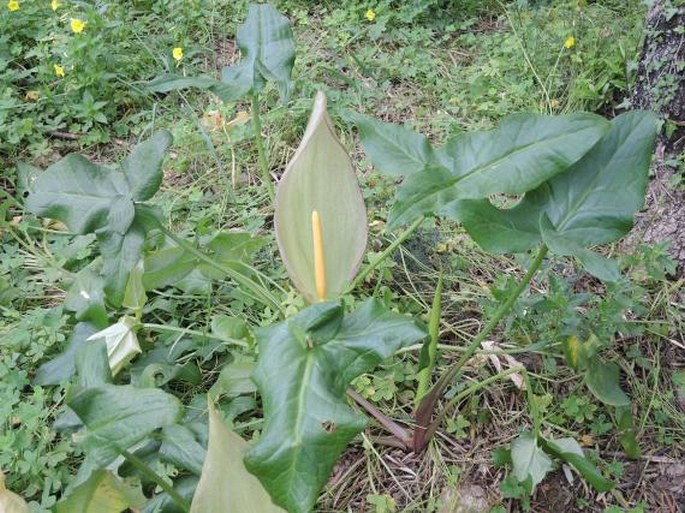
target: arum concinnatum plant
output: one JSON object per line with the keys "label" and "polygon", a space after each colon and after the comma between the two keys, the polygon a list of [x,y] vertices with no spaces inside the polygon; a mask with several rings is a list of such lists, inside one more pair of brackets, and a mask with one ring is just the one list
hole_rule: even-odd
{"label": "arum concinnatum plant", "polygon": [[[631,228],[635,212],[642,207],[657,124],[653,113],[637,111],[622,114],[610,122],[596,115],[583,113],[561,116],[519,114],[505,118],[497,130],[459,134],[440,147],[433,147],[423,135],[360,115],[353,115],[366,153],[380,172],[403,179],[390,212],[388,228],[411,224],[397,240],[403,240],[420,225],[424,216],[438,216],[458,221],[481,247],[495,253],[520,253],[535,250],[532,263],[518,285],[464,351],[459,360],[444,373],[423,397],[415,412],[417,424],[412,445],[416,451],[422,450],[437,428],[447,408],[433,418],[433,411],[445,388],[461,375],[464,366],[525,290],[549,253],[576,258],[584,269],[602,280],[613,281],[619,278],[618,265],[588,248],[617,240]],[[614,391],[618,385],[618,372],[607,373],[613,378],[602,382],[613,392],[595,393],[601,401],[611,396],[613,403],[625,408],[625,398]],[[491,203],[490,198],[499,194],[524,196],[514,207],[503,209]],[[622,427],[627,424],[625,410],[621,410]],[[599,390],[595,380],[591,380],[594,389]]]}
{"label": "arum concinnatum plant", "polygon": [[278,185],[275,208],[276,235],[281,255],[294,285],[312,305],[278,325],[257,330],[255,336],[259,345],[259,358],[253,378],[263,398],[264,427],[259,440],[247,453],[245,461],[248,470],[256,475],[275,503],[291,513],[310,512],[338,457],[347,445],[366,425],[366,419],[347,404],[346,391],[350,382],[362,373],[369,371],[400,348],[424,338],[425,334],[410,318],[391,312],[372,298],[348,314],[340,303],[340,295],[354,278],[365,250],[367,236],[366,211],[349,156],[334,133],[323,93],[318,93],[303,140]]}
{"label": "arum concinnatum plant", "polygon": [[267,153],[263,142],[259,100],[261,93],[267,82],[275,82],[282,99],[286,100],[292,87],[291,75],[295,59],[295,47],[290,22],[271,5],[265,4],[249,4],[247,19],[237,30],[236,42],[241,52],[241,61],[222,69],[221,81],[207,76],[190,77],[172,73],[158,77],[147,85],[152,91],[163,92],[192,87],[209,90],[225,102],[234,101],[247,95],[251,98],[255,145],[257,149],[262,178],[269,192],[270,196],[273,200],[273,186],[270,179]]}

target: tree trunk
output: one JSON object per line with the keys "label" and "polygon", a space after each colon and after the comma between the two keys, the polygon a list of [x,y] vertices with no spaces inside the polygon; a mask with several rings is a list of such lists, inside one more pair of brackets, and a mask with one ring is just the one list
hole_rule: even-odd
{"label": "tree trunk", "polygon": [[658,112],[664,118],[664,127],[658,137],[654,161],[654,175],[647,192],[647,211],[638,217],[636,228],[629,239],[630,245],[639,242],[655,243],[667,240],[671,241],[670,252],[678,264],[678,276],[685,276],[685,183],[682,183],[684,170],[673,164],[674,158],[681,157],[685,142],[685,4],[679,0],[654,0],[647,15],[644,41],[637,73],[636,83],[631,100],[634,108],[647,109]]}

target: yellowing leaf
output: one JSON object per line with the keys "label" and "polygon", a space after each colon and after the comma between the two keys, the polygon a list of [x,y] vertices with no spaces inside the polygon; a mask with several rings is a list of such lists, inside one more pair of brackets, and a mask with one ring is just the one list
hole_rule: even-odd
{"label": "yellowing leaf", "polygon": [[326,275],[326,299],[335,299],[356,274],[365,250],[368,230],[365,207],[350,158],[334,132],[327,112],[325,95],[319,91],[316,96],[312,113],[301,143],[278,185],[275,208],[275,227],[279,249],[289,275],[295,286],[309,302],[317,301],[312,223],[312,212],[317,211],[320,217],[323,239],[323,247]]}
{"label": "yellowing leaf", "polygon": [[192,503],[190,513],[286,513],[282,509],[275,506],[257,478],[248,472],[243,463],[243,455],[247,448],[247,443],[239,436],[227,428],[211,403],[209,407],[209,439],[207,456],[203,465],[202,472]]}
{"label": "yellowing leaf", "polygon": [[55,513],[70,513],[74,512],[85,513],[118,513],[132,506],[142,507],[146,500],[140,489],[140,484],[134,486],[126,483],[108,471],[102,469],[95,472],[86,482],[75,488],[68,498],[57,503],[55,507]]}
{"label": "yellowing leaf", "polygon": [[18,495],[6,489],[4,482],[5,480],[4,475],[0,470],[0,513],[28,513],[29,509],[27,503]]}

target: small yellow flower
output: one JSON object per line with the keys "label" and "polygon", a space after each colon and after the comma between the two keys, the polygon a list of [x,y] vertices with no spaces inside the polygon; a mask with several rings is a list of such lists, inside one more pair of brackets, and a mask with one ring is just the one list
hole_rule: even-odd
{"label": "small yellow flower", "polygon": [[366,12],[365,16],[367,20],[371,22],[375,20],[376,15],[375,11],[371,8],[369,8]]}
{"label": "small yellow flower", "polygon": [[18,1],[16,0],[9,0],[7,4],[7,8],[11,11],[17,11],[20,7],[20,5]]}
{"label": "small yellow flower", "polygon": [[53,11],[56,11],[60,5],[59,1],[57,0],[51,0],[51,7]]}
{"label": "small yellow flower", "polygon": [[60,65],[58,64],[54,64],[53,66],[54,72],[57,77],[63,77],[65,76],[65,72],[64,68]]}
{"label": "small yellow flower", "polygon": [[77,18],[71,18],[70,27],[71,25],[71,30],[75,33],[81,33],[84,29],[86,25],[86,22]]}
{"label": "small yellow flower", "polygon": [[173,47],[172,55],[174,59],[178,62],[179,61],[183,58],[184,54],[183,48],[181,47],[175,47],[174,49]]}
{"label": "small yellow flower", "polygon": [[565,41],[564,43],[564,47],[569,50],[573,48],[575,46],[576,42],[574,37],[573,36],[569,36]]}

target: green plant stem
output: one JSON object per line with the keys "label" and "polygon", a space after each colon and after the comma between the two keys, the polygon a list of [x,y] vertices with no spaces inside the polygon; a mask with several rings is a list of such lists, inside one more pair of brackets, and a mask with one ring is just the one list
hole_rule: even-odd
{"label": "green plant stem", "polygon": [[284,312],[283,308],[277,299],[272,296],[268,291],[240,273],[229,267],[220,264],[204,253],[196,248],[194,246],[175,234],[159,223],[158,228],[167,236],[183,249],[187,251],[201,261],[224,273],[233,279],[239,284],[255,294],[255,298],[265,305],[273,308],[283,316]]}
{"label": "green plant stem", "polygon": [[[507,299],[497,310],[494,315],[466,348],[459,360],[442,375],[421,402],[416,411],[417,427],[414,436],[414,444],[415,450],[421,450],[429,440],[427,428],[437,401],[447,387],[460,373],[463,367],[477,351],[481,344],[494,328],[498,325],[501,320],[511,309],[520,295],[527,287],[533,277],[540,267],[548,251],[547,245],[542,245],[530,267],[511,295]],[[443,418],[444,412],[438,417]]]}
{"label": "green plant stem", "polygon": [[504,316],[507,315],[520,295],[528,286],[532,278],[540,267],[548,250],[547,246],[542,245],[529,269],[510,296],[507,299],[498,309],[485,326],[468,346],[460,358],[442,377],[436,384],[436,388],[442,382],[444,382],[443,389],[452,381],[463,367],[479,348],[481,344],[490,333],[499,323]]}
{"label": "green plant stem", "polygon": [[262,128],[259,105],[259,94],[256,92],[252,92],[251,96],[252,106],[252,116],[253,118],[255,143],[257,148],[259,163],[263,182],[264,182],[267,188],[270,199],[273,202],[275,196],[273,184],[269,172],[267,156],[262,137]]}
{"label": "green plant stem", "polygon": [[186,513],[190,513],[190,504],[168,483],[154,471],[150,468],[138,457],[128,451],[122,450],[121,452],[122,456],[134,466],[143,475],[156,483],[161,489],[165,491],[174,502]]}
{"label": "green plant stem", "polygon": [[540,417],[538,405],[535,399],[535,396],[532,389],[528,373],[524,368],[522,372],[526,389],[529,408],[529,412],[533,422],[533,436],[538,439],[542,422]]}
{"label": "green plant stem", "polygon": [[191,335],[209,338],[246,348],[250,346],[248,343],[244,341],[236,339],[224,337],[208,332],[204,332],[188,328],[150,323],[141,323],[139,327],[155,331],[178,333],[182,335]]}
{"label": "green plant stem", "polygon": [[[429,318],[428,327],[429,337],[426,343],[425,349],[422,348],[421,361],[425,366],[418,371],[417,376],[418,383],[416,392],[415,403],[415,407],[418,407],[422,398],[426,395],[430,385],[430,378],[433,373],[437,356],[439,336],[439,329],[441,317],[441,298],[443,287],[442,273],[440,273],[434,296]],[[423,361],[426,356],[428,361]]]}
{"label": "green plant stem", "polygon": [[525,368],[518,366],[506,370],[475,383],[460,392],[450,400],[438,414],[435,419],[426,430],[426,440],[430,440],[447,413],[454,406],[470,395],[501,379],[516,373],[525,373]]}
{"label": "green plant stem", "polygon": [[422,216],[417,219],[396,238],[378,257],[361,271],[357,275],[346,291],[349,292],[356,288],[375,268],[401,245],[421,224],[426,219]]}

